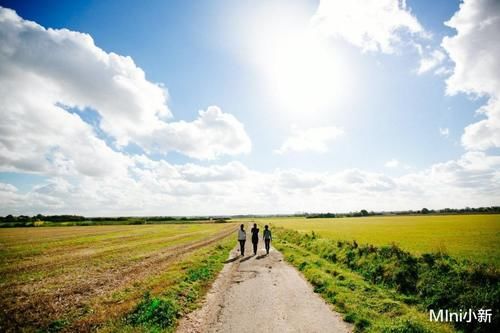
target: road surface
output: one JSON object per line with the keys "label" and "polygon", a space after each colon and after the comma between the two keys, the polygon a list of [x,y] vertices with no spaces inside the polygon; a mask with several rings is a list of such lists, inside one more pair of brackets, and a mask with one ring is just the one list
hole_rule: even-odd
{"label": "road surface", "polygon": [[259,243],[259,250],[257,256],[252,256],[251,242],[247,239],[245,258],[239,255],[239,246],[232,251],[229,259],[208,293],[201,308],[191,313],[182,319],[177,330],[178,333],[211,332],[260,332],[352,332],[352,326],[344,322],[339,314],[333,311],[318,295],[313,292],[312,288],[296,269],[285,263],[281,254],[273,248],[267,257],[261,239]]}

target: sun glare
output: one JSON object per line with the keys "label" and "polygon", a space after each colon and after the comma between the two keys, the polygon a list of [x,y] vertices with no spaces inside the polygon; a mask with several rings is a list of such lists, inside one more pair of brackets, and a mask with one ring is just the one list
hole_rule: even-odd
{"label": "sun glare", "polygon": [[269,86],[270,91],[280,104],[290,112],[318,112],[333,106],[335,102],[342,92],[343,69],[339,65],[338,59],[331,48],[311,31],[305,31],[286,38],[282,38],[275,41],[274,46],[270,51],[269,61],[264,70],[264,74]]}
{"label": "sun glare", "polygon": [[248,39],[245,57],[256,65],[265,83],[264,87],[281,110],[287,113],[289,118],[300,119],[313,113],[328,112],[335,111],[335,107],[341,99],[345,99],[350,83],[347,63],[341,52],[319,33],[310,22],[310,16],[304,8],[291,5],[286,8],[281,7],[278,13],[271,8],[258,9],[251,13],[246,13],[246,23],[238,23],[245,28]]}

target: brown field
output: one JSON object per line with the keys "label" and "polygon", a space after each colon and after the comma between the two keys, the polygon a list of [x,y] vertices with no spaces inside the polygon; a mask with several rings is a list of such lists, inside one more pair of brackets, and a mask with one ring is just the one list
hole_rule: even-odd
{"label": "brown field", "polygon": [[63,322],[66,329],[73,331],[86,331],[93,325],[124,313],[134,305],[146,289],[151,290],[165,287],[182,268],[182,259],[195,255],[229,235],[235,229],[233,224],[184,224],[178,225],[97,226],[85,227],[17,228],[0,229],[0,331],[24,329],[31,332],[38,328],[46,328]]}

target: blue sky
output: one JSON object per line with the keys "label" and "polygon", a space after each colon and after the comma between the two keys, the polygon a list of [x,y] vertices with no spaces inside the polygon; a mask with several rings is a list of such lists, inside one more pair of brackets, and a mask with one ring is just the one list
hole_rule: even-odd
{"label": "blue sky", "polygon": [[[175,169],[195,166],[205,174],[229,164],[245,170],[245,179],[273,189],[271,193],[240,184],[241,178],[226,182],[196,182],[198,188],[187,193],[153,191],[130,167],[122,172],[147,196],[163,197],[170,204],[153,206],[143,204],[133,208],[129,214],[207,214],[249,212],[292,212],[300,210],[341,211],[359,209],[392,209],[489,204],[498,203],[498,148],[495,137],[483,144],[463,137],[465,128],[485,118],[493,123],[495,111],[478,116],[475,111],[496,97],[476,80],[467,86],[451,85],[447,78],[462,75],[454,69],[464,67],[455,48],[443,46],[443,38],[456,36],[456,29],[443,24],[462,10],[459,1],[388,1],[385,7],[375,4],[372,11],[394,9],[385,28],[381,22],[373,22],[376,32],[360,41],[358,32],[370,31],[369,22],[364,26],[357,21],[343,25],[336,12],[358,15],[362,9],[347,6],[340,1],[332,1],[333,8],[317,1],[149,1],[145,3],[134,1],[2,1],[2,6],[15,10],[20,20],[33,21],[45,28],[64,29],[89,34],[98,49],[132,58],[136,67],[144,70],[148,84],[161,86],[169,94],[163,105],[172,116],[161,121],[177,124],[162,134],[128,133],[124,145],[116,144],[122,129],[99,124],[108,119],[107,111],[95,107],[109,104],[93,101],[92,93],[85,97],[82,108],[79,97],[61,97],[61,101],[79,101],[63,109],[76,115],[93,129],[93,135],[125,160],[144,155],[153,163],[166,163]],[[66,162],[76,164],[57,140],[74,140],[62,133],[60,138],[36,149],[40,159],[50,161],[41,171],[14,161],[15,150],[4,149],[0,179],[15,195],[6,194],[9,199],[0,212],[64,212],[121,215],[101,204],[107,200],[89,195],[84,186],[91,182],[93,189],[109,186],[114,177],[100,178],[77,171],[61,172],[48,156],[50,149],[60,150]],[[436,193],[425,193],[415,198],[417,191],[404,192],[406,179],[427,178],[445,164],[470,165],[471,154],[483,154],[477,160],[491,160],[485,175],[470,175],[471,170],[455,170],[456,174],[437,177],[436,186],[453,187],[464,200],[445,200]],[[379,178],[391,184],[390,193],[362,191],[344,196],[339,205],[328,204],[338,196],[316,186],[345,184],[346,193],[352,193],[352,185],[340,177],[354,170],[361,173],[367,183],[376,183]],[[226,132],[193,133],[179,130],[179,123],[195,123],[200,110],[207,110],[211,105],[234,118]],[[288,171],[301,179],[320,179],[308,188],[299,187],[312,200],[311,204],[301,203],[297,187],[281,180]],[[32,197],[42,189],[55,184],[76,196],[71,200],[62,199],[60,193],[44,191],[44,195],[55,197],[49,204]],[[36,74],[64,87],[65,75],[36,70]],[[197,202],[205,201],[204,196],[228,200],[223,206],[200,207]],[[479,1],[486,14],[498,18],[494,1]],[[226,191],[234,186],[245,192],[240,201],[229,200]],[[432,52],[440,55],[430,69],[418,71],[424,60],[431,58]],[[185,147],[188,140],[190,147],[207,139],[206,148],[215,156],[209,156],[198,149]],[[483,179],[483,183],[464,188],[463,174],[472,179]],[[178,181],[190,188],[189,180],[165,177],[157,182]],[[497,66],[490,72],[493,82],[500,80]],[[180,136],[179,142],[169,143],[171,135]],[[262,199],[246,205],[247,197]],[[121,119],[109,117],[111,123],[119,124]],[[82,198],[93,203],[82,206]],[[369,197],[381,197],[370,204]],[[134,202],[134,193],[125,197]],[[497,50],[485,44],[486,51]],[[398,196],[393,208],[389,203]],[[455,94],[446,93],[452,87]]]}

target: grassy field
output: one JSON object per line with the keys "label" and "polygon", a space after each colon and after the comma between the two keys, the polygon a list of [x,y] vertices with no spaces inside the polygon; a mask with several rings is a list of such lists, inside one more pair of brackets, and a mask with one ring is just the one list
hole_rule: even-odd
{"label": "grassy field", "polygon": [[403,249],[418,254],[432,252],[445,252],[452,256],[481,262],[490,263],[500,266],[500,215],[450,215],[442,216],[425,215],[427,216],[383,216],[348,218],[327,218],[323,219],[287,218],[257,219],[255,221],[260,224],[272,224],[276,226],[297,230],[301,232],[309,232],[313,231],[321,237],[337,240],[356,240],[359,244],[386,245],[394,243]]}
{"label": "grassy field", "polygon": [[[358,332],[447,332],[455,330],[465,332],[494,332],[500,319],[500,246],[500,215],[428,215],[424,216],[384,216],[345,218],[321,218],[317,219],[287,218],[255,219],[258,224],[271,224],[275,231],[274,244],[284,255],[286,260],[300,270],[323,298],[343,314],[345,320],[353,322]],[[432,325],[428,319],[428,310],[437,308],[455,310],[488,308],[493,310],[493,323],[489,325],[457,323],[453,325]]]}
{"label": "grassy field", "polygon": [[500,272],[495,265],[459,260],[442,253],[418,255],[404,250],[395,245],[376,246],[370,245],[361,245],[353,241],[341,241],[318,237],[315,233],[305,233],[283,228],[274,228],[274,246],[284,254],[286,260],[300,270],[318,293],[341,313],[346,321],[354,323],[357,332],[410,332],[419,333],[450,332],[455,330],[451,325],[438,324],[429,322],[429,309],[447,309],[458,312],[462,309],[492,309],[492,322],[483,324],[475,321],[469,323],[457,322],[452,325],[460,332],[496,332],[500,321]]}
{"label": "grassy field", "polygon": [[[148,318],[134,321],[121,320],[139,304],[146,304],[151,298],[144,300],[143,294],[148,291],[155,295],[168,294],[177,300],[184,297],[171,295],[182,282],[195,287],[182,308],[188,308],[202,290],[208,278],[213,276],[218,266],[227,256],[230,246],[226,240],[228,235],[234,231],[235,226],[231,224],[204,224],[71,227],[27,228],[0,229],[0,327],[0,331],[35,330],[66,331],[86,330],[90,327],[113,328],[117,330],[131,325],[148,326]],[[205,267],[208,258],[218,258],[210,267]],[[203,274],[193,273],[197,266],[203,267]],[[196,277],[185,281],[190,274]],[[157,298],[154,304],[160,304]]]}

